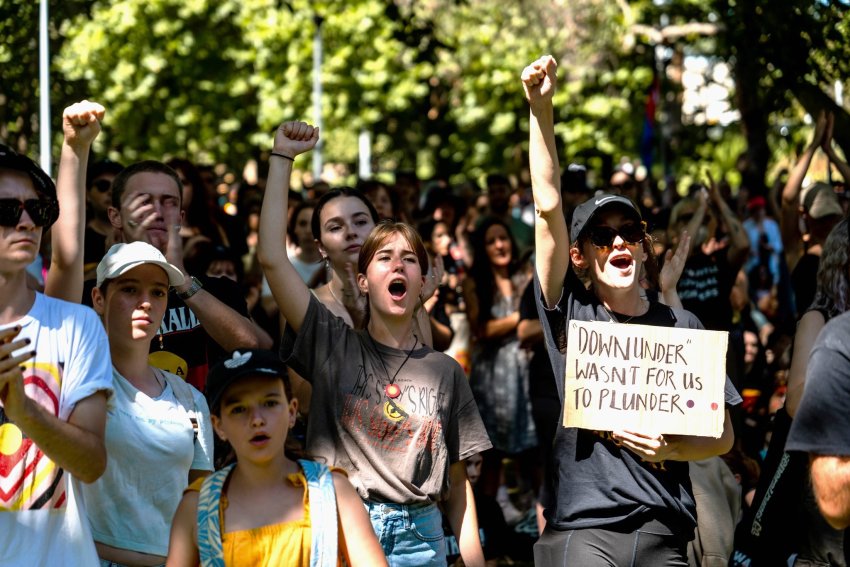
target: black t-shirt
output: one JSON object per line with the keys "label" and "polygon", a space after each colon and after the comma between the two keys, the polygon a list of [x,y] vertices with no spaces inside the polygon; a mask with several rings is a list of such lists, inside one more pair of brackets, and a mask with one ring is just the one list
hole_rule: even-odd
{"label": "black t-shirt", "polygon": [[86,226],[84,234],[84,270],[94,269],[99,263],[106,253],[106,236],[97,232],[88,226]]}
{"label": "black t-shirt", "polygon": [[821,331],[814,345],[808,361],[804,393],[792,425],[786,447],[787,451],[803,451],[819,455],[850,456],[850,360],[850,313],[845,313],[830,320]]}
{"label": "black t-shirt", "polygon": [[[529,393],[531,398],[544,398],[559,400],[558,390],[552,372],[552,367],[546,347],[545,341],[540,341],[531,346],[532,355],[529,364]],[[520,320],[539,320],[533,285],[527,285],[522,296],[519,309],[520,315]]]}
{"label": "black t-shirt", "polygon": [[677,290],[684,309],[696,315],[707,330],[729,331],[732,325],[733,313],[729,297],[737,275],[730,267],[727,258],[727,250],[723,249],[708,256],[698,251],[687,260],[677,286]]}
{"label": "black t-shirt", "polygon": [[[627,529],[653,521],[664,525],[658,533],[671,533],[691,539],[696,525],[696,508],[687,463],[682,461],[646,462],[627,449],[622,448],[612,441],[609,433],[573,428],[558,427],[553,449],[551,494],[547,494],[544,502],[547,525],[560,530],[600,527]],[[554,309],[546,309],[537,277],[534,282],[539,312],[562,406],[563,402],[568,321],[610,321],[611,317],[599,300],[581,284],[571,268],[566,277],[562,296]],[[703,327],[694,315],[650,300],[649,312],[628,321],[635,324],[699,329]],[[725,388],[726,405],[737,405],[742,401],[727,376]]]}
{"label": "black t-shirt", "polygon": [[795,267],[791,275],[791,283],[794,291],[795,303],[797,313],[802,313],[806,312],[814,299],[817,286],[817,273],[819,266],[820,256],[807,253],[800,258]]}
{"label": "black t-shirt", "polygon": [[[151,342],[150,361],[152,365],[180,376],[203,393],[209,368],[228,354],[209,336],[196,316],[172,288],[169,292],[167,308],[158,334]],[[248,317],[247,305],[240,287],[229,278],[198,276],[205,290],[244,317]],[[85,281],[84,304],[91,306],[91,289],[96,285],[94,280]]]}

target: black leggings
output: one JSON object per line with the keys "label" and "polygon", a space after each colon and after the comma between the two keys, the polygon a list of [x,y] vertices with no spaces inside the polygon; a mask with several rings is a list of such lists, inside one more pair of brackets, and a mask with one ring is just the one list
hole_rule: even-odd
{"label": "black leggings", "polygon": [[547,527],[534,546],[534,567],[661,567],[688,567],[687,548],[687,541],[679,535],[659,535],[639,530],[628,533],[624,533],[598,528],[559,531]]}

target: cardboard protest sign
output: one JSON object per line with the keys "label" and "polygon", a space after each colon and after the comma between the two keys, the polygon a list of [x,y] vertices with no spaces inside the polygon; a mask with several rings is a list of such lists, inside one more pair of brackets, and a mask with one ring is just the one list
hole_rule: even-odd
{"label": "cardboard protest sign", "polygon": [[726,332],[651,326],[614,324],[609,322],[586,322],[570,320],[568,333],[563,426],[604,431],[627,430],[651,433],[720,437],[723,429],[725,407],[724,396],[727,337]]}

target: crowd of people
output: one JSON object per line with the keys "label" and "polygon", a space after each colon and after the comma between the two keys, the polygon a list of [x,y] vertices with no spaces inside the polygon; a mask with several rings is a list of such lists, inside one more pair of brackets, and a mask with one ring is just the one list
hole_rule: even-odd
{"label": "crowd of people", "polygon": [[[492,173],[483,187],[397,172],[394,182],[361,179],[352,187],[315,182],[295,191],[290,186],[295,162],[319,143],[320,130],[302,121],[283,122],[266,148],[262,179],[253,185],[182,158],[125,164],[89,158],[107,109],[89,100],[68,106],[63,116],[64,137],[56,183],[27,157],[0,147],[0,564],[108,566],[271,565],[581,565],[846,565],[843,530],[850,525],[850,438],[846,422],[850,288],[850,229],[844,185],[810,178],[811,161],[819,151],[848,180],[850,169],[832,146],[833,117],[818,116],[811,141],[788,173],[765,192],[710,178],[679,191],[671,181],[664,190],[624,159],[600,187],[590,187],[582,164],[560,165],[552,98],[558,87],[556,60],[546,55],[524,69],[520,79],[530,108],[528,177]],[[563,426],[570,320],[726,332],[724,410],[719,437],[680,435],[612,425],[606,432]]]}

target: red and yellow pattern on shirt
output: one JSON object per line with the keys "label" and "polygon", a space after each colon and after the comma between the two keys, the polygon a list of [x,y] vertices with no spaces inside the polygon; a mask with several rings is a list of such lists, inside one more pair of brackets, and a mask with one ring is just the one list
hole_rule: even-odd
{"label": "red and yellow pattern on shirt", "polygon": [[[23,433],[21,429],[9,420],[1,404],[0,407],[0,512],[45,509],[60,509],[66,505],[66,483],[64,471],[43,453],[36,444]],[[62,369],[54,364],[37,363],[26,365],[23,375],[26,395],[57,417],[59,413],[62,378]]]}

